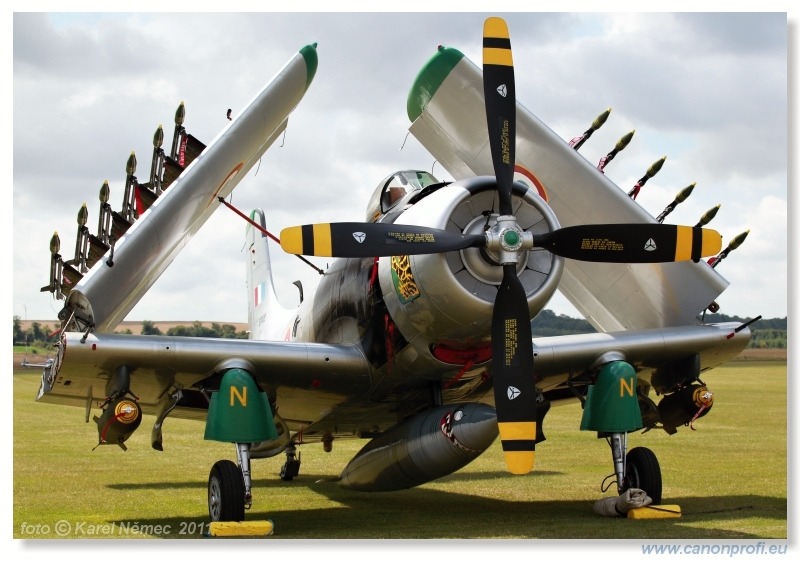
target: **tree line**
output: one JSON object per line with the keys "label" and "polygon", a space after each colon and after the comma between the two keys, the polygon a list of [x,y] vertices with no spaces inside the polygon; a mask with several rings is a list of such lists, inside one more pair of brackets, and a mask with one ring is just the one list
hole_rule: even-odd
{"label": "tree line", "polygon": [[[579,333],[593,333],[597,331],[587,320],[567,316],[562,314],[558,315],[550,310],[543,310],[532,322],[532,333],[534,337],[543,337],[574,334]],[[783,349],[787,348],[787,317],[771,319],[760,319],[749,326],[752,333],[752,336],[747,348],[764,348]],[[702,318],[705,323],[722,323],[726,322],[745,323],[754,318],[744,318],[722,314],[707,314]]]}
{"label": "tree line", "polygon": [[[163,334],[154,321],[143,320],[141,335],[158,335],[239,339],[246,339],[250,336],[247,331],[238,331],[234,325],[223,323],[211,323],[209,327],[198,321],[194,321],[191,325],[180,325],[170,328]],[[596,331],[588,321],[555,313],[550,310],[543,310],[532,322],[533,337],[543,337],[581,333],[592,333]],[[750,325],[752,336],[747,348],[787,348],[787,317],[772,319],[762,319]],[[56,342],[58,337],[58,325],[46,326],[34,321],[27,330],[23,330],[21,318],[14,316],[14,326],[13,333],[14,345],[24,345],[45,348]],[[751,319],[721,314],[706,314],[704,321],[708,323],[727,322],[745,323]],[[129,328],[116,333],[133,334]]]}
{"label": "tree line", "polygon": [[[180,325],[168,329],[164,334],[153,321],[145,320],[142,323],[141,335],[160,335],[194,337],[207,337],[237,339],[247,339],[249,335],[248,331],[238,331],[234,325],[230,324],[223,324],[212,322],[210,326],[206,326],[198,321],[193,322],[190,326]],[[133,334],[130,329],[127,329],[119,333]]]}
{"label": "tree line", "polygon": [[[249,335],[248,331],[238,331],[234,325],[225,323],[212,323],[208,327],[199,321],[195,321],[190,325],[178,325],[162,332],[154,321],[144,320],[141,324],[141,335],[160,335],[194,337],[205,337],[239,339],[247,339]],[[45,348],[57,342],[59,333],[59,326],[55,324],[46,326],[34,321],[27,330],[22,328],[22,319],[18,316],[14,316],[13,337],[14,346],[24,345],[41,348]],[[130,329],[114,331],[120,334],[134,334]]]}

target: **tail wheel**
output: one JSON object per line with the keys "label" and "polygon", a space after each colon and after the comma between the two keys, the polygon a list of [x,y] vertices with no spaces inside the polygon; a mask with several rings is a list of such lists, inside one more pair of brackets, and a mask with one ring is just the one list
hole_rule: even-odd
{"label": "tail wheel", "polygon": [[631,488],[637,488],[645,491],[652,500],[652,504],[660,504],[662,496],[662,478],[660,466],[655,454],[650,449],[643,447],[637,447],[630,450],[626,456],[626,465],[623,492]]}
{"label": "tail wheel", "polygon": [[220,460],[214,464],[209,475],[208,486],[208,508],[211,521],[244,521],[245,499],[244,483],[241,471],[235,463],[229,460]]}

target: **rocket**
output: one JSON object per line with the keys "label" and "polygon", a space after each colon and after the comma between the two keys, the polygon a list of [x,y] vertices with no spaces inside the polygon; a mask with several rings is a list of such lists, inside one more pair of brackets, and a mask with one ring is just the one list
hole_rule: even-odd
{"label": "rocket", "polygon": [[634,129],[619,139],[614,147],[607,155],[602,158],[598,164],[597,169],[602,172],[607,164],[621,151],[630,143],[636,130]]}
{"label": "rocket", "polygon": [[749,233],[749,229],[734,237],[733,239],[725,249],[716,256],[709,259],[708,263],[713,269],[732,251],[738,248],[742,244]]}
{"label": "rocket", "polygon": [[43,292],[48,291],[53,292],[60,286],[61,282],[62,268],[63,264],[59,253],[60,249],[60,238],[56,230],[51,238],[49,246],[51,255],[49,284],[41,288],[40,291]]}
{"label": "rocket", "polygon": [[702,227],[708,224],[716,215],[721,205],[718,204],[707,211],[702,215],[700,219],[694,227]]}
{"label": "rocket", "polygon": [[77,218],[78,230],[77,228],[76,243],[74,257],[68,264],[76,266],[81,273],[84,273],[88,270],[86,264],[86,255],[88,251],[88,237],[89,231],[86,225],[88,218],[88,211],[86,203],[83,204],[78,213]]}
{"label": "rocket", "polygon": [[659,216],[657,217],[657,221],[661,223],[677,206],[679,204],[685,201],[691,194],[693,190],[696,185],[696,182],[693,183],[681,190],[675,198],[670,204],[666,206]]}
{"label": "rocket", "polygon": [[628,194],[632,198],[635,200],[640,190],[648,180],[660,171],[666,159],[666,156],[664,156],[652,164],[646,171],[644,176],[640,178]]}
{"label": "rocket", "polygon": [[589,137],[605,123],[609,116],[612,108],[608,108],[595,119],[587,130],[581,135],[570,140],[569,145],[577,151]]}

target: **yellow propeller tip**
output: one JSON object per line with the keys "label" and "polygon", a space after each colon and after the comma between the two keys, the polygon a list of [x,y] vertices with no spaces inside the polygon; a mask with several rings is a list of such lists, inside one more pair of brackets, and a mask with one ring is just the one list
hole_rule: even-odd
{"label": "yellow propeller tip", "polygon": [[523,475],[529,473],[533,470],[535,462],[535,452],[531,451],[525,451],[523,452],[517,451],[511,452],[504,452],[505,461],[509,472],[515,475]]}

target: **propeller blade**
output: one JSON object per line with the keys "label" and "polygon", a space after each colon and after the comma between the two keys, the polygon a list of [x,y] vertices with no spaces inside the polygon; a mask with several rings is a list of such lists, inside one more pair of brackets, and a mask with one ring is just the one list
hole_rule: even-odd
{"label": "propeller blade", "polygon": [[[515,263],[503,263],[503,277],[495,302],[492,320],[492,369],[495,403],[499,431],[507,467],[512,474],[524,474],[533,470],[537,429],[537,414],[530,318],[525,290],[517,276]],[[506,22],[497,16],[485,20],[483,36],[483,73],[485,108],[492,160],[498,188],[499,214],[505,216],[513,215],[512,188],[515,161],[516,117],[515,83],[510,38]]]}
{"label": "propeller blade", "polygon": [[585,261],[617,263],[653,263],[691,260],[697,261],[702,257],[714,255],[720,250],[722,243],[722,236],[716,230],[694,227],[663,224],[591,224],[566,227],[544,234],[534,236],[534,246],[543,248],[557,255],[568,258]]}
{"label": "propeller blade", "polygon": [[282,230],[280,236],[280,243],[283,250],[291,254],[333,257],[365,257],[430,254],[483,246],[487,242],[483,234],[467,235],[434,228],[407,225],[376,223],[354,223],[323,223],[289,227]]}
{"label": "propeller blade", "polygon": [[517,276],[515,265],[504,265],[503,277],[495,303],[492,320],[492,371],[498,428],[507,467],[512,474],[526,474],[534,468],[535,446],[537,433],[536,394],[531,328],[527,299],[523,285]]}
{"label": "propeller blade", "polygon": [[483,49],[483,75],[485,106],[492,159],[499,192],[499,209],[501,215],[512,215],[512,203],[511,196],[515,162],[516,114],[515,85],[513,63],[508,29],[504,20],[497,17],[490,17],[484,22]]}

